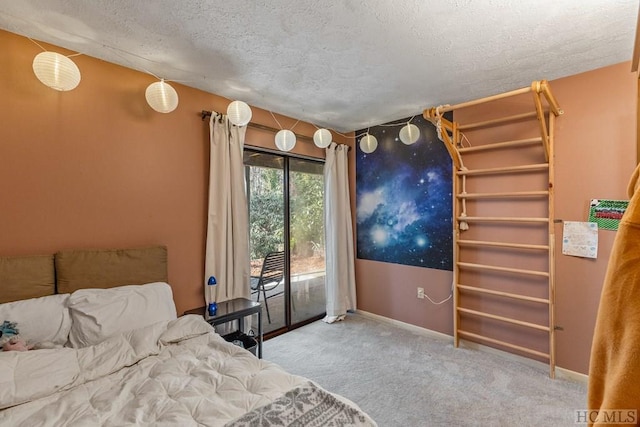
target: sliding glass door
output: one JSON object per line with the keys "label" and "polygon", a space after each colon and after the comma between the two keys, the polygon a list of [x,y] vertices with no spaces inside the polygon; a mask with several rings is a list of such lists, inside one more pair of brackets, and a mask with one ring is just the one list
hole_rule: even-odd
{"label": "sliding glass door", "polygon": [[289,204],[290,254],[292,323],[298,323],[325,313],[325,289],[324,224],[323,201],[324,184],[323,179],[323,164],[318,162],[293,158],[289,158]]}
{"label": "sliding glass door", "polygon": [[325,311],[325,284],[323,193],[323,163],[318,161],[247,149],[244,154],[244,159],[249,210],[252,290],[252,298],[261,302],[263,306],[263,324],[265,332],[284,331],[301,323],[321,317]]}

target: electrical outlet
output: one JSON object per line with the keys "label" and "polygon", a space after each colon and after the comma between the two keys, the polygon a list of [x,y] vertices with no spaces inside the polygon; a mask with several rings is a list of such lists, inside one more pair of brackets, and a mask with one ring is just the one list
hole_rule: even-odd
{"label": "electrical outlet", "polygon": [[424,288],[418,287],[417,290],[417,298],[420,299],[424,299]]}

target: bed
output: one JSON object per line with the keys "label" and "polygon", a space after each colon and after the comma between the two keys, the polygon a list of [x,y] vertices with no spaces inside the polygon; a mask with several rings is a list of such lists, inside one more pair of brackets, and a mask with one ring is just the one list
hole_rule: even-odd
{"label": "bed", "polygon": [[0,322],[10,321],[15,325],[21,338],[36,346],[32,351],[0,351],[0,425],[21,426],[147,426],[376,426],[375,422],[354,403],[343,397],[329,392],[306,378],[290,374],[271,362],[258,359],[248,351],[224,340],[200,315],[177,316],[171,289],[167,282],[167,250],[162,246],[130,249],[63,251],[50,256],[0,257]]}

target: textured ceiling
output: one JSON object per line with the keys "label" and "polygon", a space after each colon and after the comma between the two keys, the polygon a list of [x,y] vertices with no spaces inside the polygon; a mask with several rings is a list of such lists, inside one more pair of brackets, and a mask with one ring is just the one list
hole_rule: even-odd
{"label": "textured ceiling", "polygon": [[196,0],[119,0],[97,1],[75,0],[0,0],[0,28],[50,43],[223,96],[340,131],[352,131],[421,113],[423,108],[446,103],[456,103],[523,87],[538,79],[551,80],[632,59],[639,0],[325,0],[264,0],[240,1]]}

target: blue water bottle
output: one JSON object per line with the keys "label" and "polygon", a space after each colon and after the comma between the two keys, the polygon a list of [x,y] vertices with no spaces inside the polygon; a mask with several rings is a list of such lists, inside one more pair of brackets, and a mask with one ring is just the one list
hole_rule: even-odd
{"label": "blue water bottle", "polygon": [[209,302],[207,307],[209,316],[215,316],[217,312],[217,304],[215,301],[215,287],[217,283],[217,282],[214,276],[210,276],[208,280],[208,286],[211,286],[209,294],[210,294],[213,301]]}

